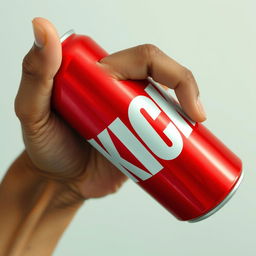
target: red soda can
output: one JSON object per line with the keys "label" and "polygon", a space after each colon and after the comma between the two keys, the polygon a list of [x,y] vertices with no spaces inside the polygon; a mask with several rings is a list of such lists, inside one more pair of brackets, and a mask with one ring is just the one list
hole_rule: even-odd
{"label": "red soda can", "polygon": [[233,153],[202,124],[194,122],[183,112],[177,101],[172,98],[169,90],[165,90],[151,78],[140,80],[117,80],[113,78],[96,63],[109,54],[90,37],[76,34],[71,30],[61,38],[63,59],[59,70],[55,77],[52,101],[52,106],[67,122],[116,167],[146,191],[170,212],[180,220],[194,222],[207,218],[219,209],[227,202],[237,189],[242,179],[242,164],[240,159]]}

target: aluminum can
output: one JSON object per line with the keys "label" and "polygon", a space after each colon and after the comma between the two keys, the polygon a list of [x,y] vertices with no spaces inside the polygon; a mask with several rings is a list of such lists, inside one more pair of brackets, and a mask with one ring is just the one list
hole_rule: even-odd
{"label": "aluminum can", "polygon": [[166,90],[150,77],[142,80],[116,80],[96,63],[109,54],[89,36],[75,34],[74,31],[69,31],[62,38],[62,64],[54,80],[54,86],[52,98],[52,106],[62,117],[72,127],[121,171],[141,187],[177,218],[183,221],[195,222],[206,218],[222,207],[232,196],[241,182],[242,176],[242,161],[201,123],[193,122],[182,110],[179,104],[171,95],[170,90]]}

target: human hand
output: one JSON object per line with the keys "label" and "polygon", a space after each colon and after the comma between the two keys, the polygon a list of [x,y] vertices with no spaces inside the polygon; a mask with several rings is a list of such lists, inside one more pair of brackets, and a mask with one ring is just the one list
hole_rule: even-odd
{"label": "human hand", "polygon": [[[51,111],[50,103],[54,77],[61,64],[61,44],[57,33],[53,25],[45,19],[36,17],[33,21],[35,36],[35,43],[23,61],[23,71],[19,90],[15,100],[15,111],[21,123],[24,141],[26,149],[24,155],[27,163],[30,168],[47,177],[65,183],[72,193],[74,192],[81,198],[90,198],[101,197],[117,191],[127,178],[105,158],[93,148],[71,128],[56,114]],[[98,64],[117,80],[136,79],[144,79],[150,76],[160,84],[174,89],[183,110],[195,121],[204,121],[206,117],[201,104],[198,100],[199,91],[195,79],[190,71],[169,57],[156,46],[149,44],[144,44],[114,53],[100,60]]]}

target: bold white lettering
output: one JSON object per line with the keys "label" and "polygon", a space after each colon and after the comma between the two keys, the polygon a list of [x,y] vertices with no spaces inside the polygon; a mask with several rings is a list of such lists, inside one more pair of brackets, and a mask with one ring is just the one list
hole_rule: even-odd
{"label": "bold white lettering", "polygon": [[[100,140],[106,150],[104,150],[93,138],[87,141],[93,146],[114,165],[126,175],[134,181],[139,182],[134,176],[129,173],[129,171],[138,177],[142,180],[145,180],[149,178],[153,175],[160,171],[163,167],[146,149],[134,135],[130,131],[120,119],[116,118],[110,125],[109,128],[118,138],[133,155],[145,166],[150,173],[147,172],[138,167],[121,157],[114,144],[106,128],[98,136],[99,140]],[[125,170],[127,169],[130,171]]]}
{"label": "bold white lettering", "polygon": [[177,127],[183,134],[185,137],[189,137],[193,130],[189,124],[182,118],[178,112],[179,112],[184,116],[185,116],[188,121],[193,125],[195,125],[195,121],[194,123],[182,110],[177,104],[175,104],[171,97],[171,95],[166,92],[163,88],[155,83],[153,84],[158,86],[157,87],[165,97],[164,97],[156,90],[152,84],[148,84],[148,85],[145,89],[145,90],[148,94],[158,105],[168,116]]}
{"label": "bold white lettering", "polygon": [[161,111],[158,107],[150,98],[143,96],[136,96],[132,101],[129,106],[128,113],[130,122],[135,130],[142,139],[155,154],[159,157],[166,160],[171,160],[177,157],[180,153],[182,149],[183,145],[182,137],[179,132],[174,125],[170,122],[164,130],[164,134],[171,140],[173,146],[168,146],[155,130],[149,123],[142,114],[140,110],[143,109],[152,117],[153,121],[158,117]]}

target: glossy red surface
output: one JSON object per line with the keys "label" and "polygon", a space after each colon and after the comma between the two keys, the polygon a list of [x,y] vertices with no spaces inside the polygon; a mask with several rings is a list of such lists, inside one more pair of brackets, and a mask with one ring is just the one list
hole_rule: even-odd
{"label": "glossy red surface", "polygon": [[[75,129],[87,140],[93,138],[97,141],[97,135],[109,126],[118,116],[126,126],[164,168],[155,175],[144,181],[140,180],[138,184],[168,210],[180,220],[190,220],[203,215],[210,211],[226,197],[235,185],[241,173],[242,164],[239,158],[233,153],[206,128],[201,124],[197,123],[192,127],[193,131],[187,139],[182,133],[183,149],[179,156],[172,160],[164,160],[155,155],[152,151],[137,134],[131,124],[128,115],[128,107],[132,100],[139,95],[149,96],[144,90],[150,82],[146,80],[134,81],[118,81],[112,78],[95,63],[108,54],[89,37],[73,34],[62,43],[63,49],[63,59],[61,67],[55,78],[55,82],[52,103],[55,110]],[[154,122],[144,113],[145,117],[168,145],[172,143],[163,135],[163,130],[172,120],[162,111],[160,116]],[[113,142],[126,160],[147,171],[134,155],[129,152],[119,139],[108,130]]]}

